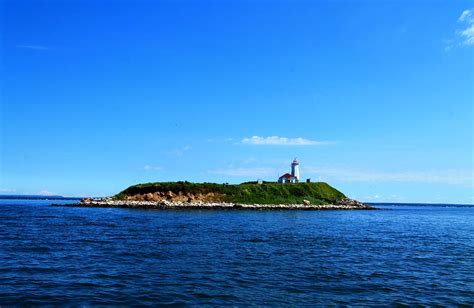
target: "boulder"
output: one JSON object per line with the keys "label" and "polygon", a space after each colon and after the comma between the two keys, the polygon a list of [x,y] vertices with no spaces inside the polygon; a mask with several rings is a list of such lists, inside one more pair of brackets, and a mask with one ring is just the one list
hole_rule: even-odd
{"label": "boulder", "polygon": [[368,206],[356,200],[355,200],[348,198],[344,198],[339,200],[336,202],[336,205],[348,206],[349,207],[368,208]]}

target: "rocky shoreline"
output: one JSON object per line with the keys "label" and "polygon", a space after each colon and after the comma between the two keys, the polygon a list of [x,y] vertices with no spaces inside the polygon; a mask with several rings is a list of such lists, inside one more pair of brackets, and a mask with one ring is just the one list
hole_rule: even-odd
{"label": "rocky shoreline", "polygon": [[145,209],[238,209],[261,210],[348,210],[370,210],[375,208],[370,206],[349,198],[338,200],[336,204],[318,205],[312,205],[308,200],[303,200],[303,204],[248,204],[217,202],[205,202],[201,201],[195,202],[170,201],[166,200],[156,201],[141,201],[119,200],[114,200],[110,198],[104,198],[96,199],[84,198],[80,203],[64,204],[53,204],[53,206],[88,207],[126,208]]}

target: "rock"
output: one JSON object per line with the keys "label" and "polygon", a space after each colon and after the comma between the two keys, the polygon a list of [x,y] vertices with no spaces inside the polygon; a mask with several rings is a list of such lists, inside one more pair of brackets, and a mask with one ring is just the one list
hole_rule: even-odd
{"label": "rock", "polygon": [[355,200],[348,198],[344,198],[337,201],[336,204],[337,205],[349,207],[366,208],[370,208],[370,207],[356,200]]}
{"label": "rock", "polygon": [[319,205],[317,204],[313,205],[310,201],[305,199],[300,204],[238,204],[222,202],[225,198],[225,195],[211,192],[207,193],[188,193],[167,191],[168,192],[159,192],[142,194],[138,194],[130,196],[125,196],[123,200],[116,200],[110,197],[96,198],[83,198],[79,203],[64,205],[65,206],[105,207],[143,208],[153,208],[157,209],[176,208],[186,208],[227,209],[231,208],[240,209],[254,209],[258,210],[269,209],[290,209],[313,210],[343,209],[346,210],[360,210],[373,209],[373,207],[349,198],[343,198],[331,204]]}

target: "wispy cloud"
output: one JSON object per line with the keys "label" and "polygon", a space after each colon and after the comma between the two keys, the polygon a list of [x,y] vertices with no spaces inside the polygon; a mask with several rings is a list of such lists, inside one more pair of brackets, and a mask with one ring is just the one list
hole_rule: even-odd
{"label": "wispy cloud", "polygon": [[403,202],[405,201],[404,197],[393,194],[387,195],[383,195],[376,194],[372,195],[367,195],[360,198],[359,199],[364,201],[367,202]]}
{"label": "wispy cloud", "polygon": [[358,169],[348,168],[316,167],[308,167],[304,169],[304,173],[318,176],[324,180],[335,180],[343,182],[394,182],[417,183],[437,183],[455,185],[473,186],[473,177],[472,172],[460,170],[419,171],[384,172]]}
{"label": "wispy cloud", "polygon": [[5,188],[0,188],[0,193],[13,193],[17,191],[15,189]]}
{"label": "wispy cloud", "polygon": [[169,154],[173,156],[179,157],[183,156],[186,152],[192,149],[192,147],[188,145],[187,145],[180,148],[174,149],[170,151],[166,152]]}
{"label": "wispy cloud", "polygon": [[36,50],[52,50],[52,48],[46,46],[40,45],[17,45],[16,47],[25,49]]}
{"label": "wispy cloud", "polygon": [[161,166],[155,166],[149,165],[145,165],[143,168],[143,170],[148,171],[158,171],[163,169],[163,167]]}
{"label": "wispy cloud", "polygon": [[459,31],[462,38],[462,43],[465,45],[474,45],[474,18],[471,10],[464,10],[461,14],[458,20],[459,22],[463,24],[463,29]]}
{"label": "wispy cloud", "polygon": [[473,18],[471,10],[467,10],[469,9],[463,11],[458,19],[459,22],[470,21],[472,21]]}
{"label": "wispy cloud", "polygon": [[206,139],[206,142],[209,143],[226,143],[231,142],[235,139],[234,138],[229,138],[231,137],[227,138],[210,138]]}
{"label": "wispy cloud", "polygon": [[268,176],[275,175],[276,171],[275,169],[271,168],[260,167],[250,168],[245,168],[240,167],[236,168],[230,168],[218,169],[209,171],[209,173],[236,177],[249,177],[256,178]]}
{"label": "wispy cloud", "polygon": [[263,137],[257,136],[253,136],[248,138],[243,138],[240,143],[246,145],[269,145],[288,146],[323,145],[332,144],[335,142],[327,141],[318,141],[307,139],[300,137],[296,138],[292,138],[276,136]]}
{"label": "wispy cloud", "polygon": [[57,195],[57,193],[48,191],[49,190],[43,190],[39,192],[38,191],[38,195],[49,196],[53,195]]}
{"label": "wispy cloud", "polygon": [[459,26],[455,33],[455,38],[448,40],[445,49],[447,51],[459,46],[470,46],[474,45],[474,18],[472,9],[465,9],[458,18],[458,22]]}
{"label": "wispy cloud", "polygon": [[474,45],[474,24],[471,24],[468,28],[464,29],[461,33],[464,39],[463,42],[464,45]]}

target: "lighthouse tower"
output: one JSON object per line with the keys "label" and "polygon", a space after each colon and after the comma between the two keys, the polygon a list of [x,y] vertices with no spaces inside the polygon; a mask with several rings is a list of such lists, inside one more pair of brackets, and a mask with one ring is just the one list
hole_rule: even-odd
{"label": "lighthouse tower", "polygon": [[291,175],[296,178],[296,182],[299,182],[300,179],[299,164],[295,157],[291,165]]}

